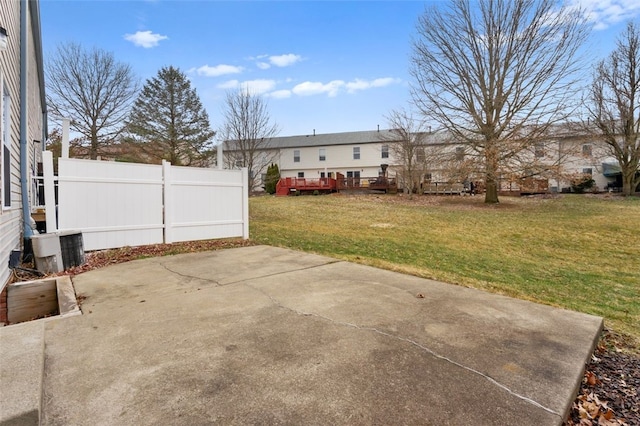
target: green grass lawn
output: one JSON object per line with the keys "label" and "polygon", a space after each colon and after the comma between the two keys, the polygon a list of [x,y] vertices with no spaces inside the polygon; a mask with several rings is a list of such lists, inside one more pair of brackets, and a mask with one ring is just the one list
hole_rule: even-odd
{"label": "green grass lawn", "polygon": [[614,331],[631,337],[631,344],[640,347],[640,198],[568,195],[551,198],[502,198],[498,206],[485,205],[482,197],[412,197],[390,195],[321,196],[281,197],[266,196],[250,198],[250,236],[254,242],[310,252],[498,293],[605,317],[606,326]]}

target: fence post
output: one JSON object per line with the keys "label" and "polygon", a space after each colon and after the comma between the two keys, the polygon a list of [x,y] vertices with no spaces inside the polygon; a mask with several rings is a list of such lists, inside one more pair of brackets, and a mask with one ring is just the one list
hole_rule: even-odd
{"label": "fence post", "polygon": [[162,160],[163,174],[163,201],[164,207],[163,211],[164,233],[164,243],[168,244],[173,242],[172,228],[173,218],[173,209],[171,177],[170,168],[171,170],[171,163],[165,160]]}
{"label": "fence post", "polygon": [[242,168],[242,189],[243,193],[242,212],[242,216],[243,228],[242,235],[243,239],[249,239],[249,191],[248,182],[249,184],[248,175],[248,168]]}
{"label": "fence post", "polygon": [[45,194],[45,211],[46,229],[47,233],[51,233],[57,231],[57,226],[55,194],[55,182],[53,162],[53,153],[50,151],[45,151],[42,153],[43,165],[44,188]]}

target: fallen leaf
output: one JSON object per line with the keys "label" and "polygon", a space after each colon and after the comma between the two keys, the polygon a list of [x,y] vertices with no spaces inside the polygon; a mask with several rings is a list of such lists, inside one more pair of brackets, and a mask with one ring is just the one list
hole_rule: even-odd
{"label": "fallen leaf", "polygon": [[587,371],[585,374],[586,379],[589,386],[595,386],[599,381],[596,376],[593,372]]}

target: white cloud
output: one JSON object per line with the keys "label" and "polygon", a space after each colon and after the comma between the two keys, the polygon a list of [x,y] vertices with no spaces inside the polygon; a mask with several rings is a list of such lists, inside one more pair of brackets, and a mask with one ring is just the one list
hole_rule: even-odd
{"label": "white cloud", "polygon": [[250,80],[241,82],[237,80],[230,80],[226,82],[220,84],[216,87],[223,89],[240,89],[247,90],[251,93],[255,95],[260,95],[268,93],[276,87],[276,81],[272,80],[260,79],[255,80]]}
{"label": "white cloud", "polygon": [[159,42],[168,38],[167,36],[158,34],[148,30],[146,31],[138,31],[133,34],[125,34],[124,39],[132,42],[135,46],[139,46],[145,48],[151,48],[157,46]]}
{"label": "white cloud", "polygon": [[[300,83],[289,89],[285,89],[275,90],[278,85],[284,83],[275,80],[261,79],[242,81],[234,79],[219,84],[216,88],[228,90],[238,90],[236,89],[249,90],[252,94],[259,95],[264,95],[269,97],[278,99],[289,98],[294,95],[301,96],[326,95],[329,97],[334,97],[342,93],[354,94],[360,91],[397,84],[402,82],[400,79],[388,77],[371,80],[356,79],[352,81],[346,82],[342,80],[335,80],[325,83],[308,81]],[[285,83],[291,83],[291,79],[286,79]]]}
{"label": "white cloud", "polygon": [[231,80],[224,82],[217,85],[218,88],[225,89],[235,89],[239,87],[240,87],[240,82],[237,80]]}
{"label": "white cloud", "polygon": [[270,56],[269,59],[270,64],[279,67],[285,67],[290,66],[302,60],[301,56],[294,54],[284,54],[282,55]]}
{"label": "white cloud", "polygon": [[300,96],[307,96],[327,93],[329,97],[333,97],[337,95],[341,87],[345,86],[345,82],[341,80],[334,80],[328,83],[314,82],[304,82],[297,85],[292,89],[292,92]]}
{"label": "white cloud", "polygon": [[279,99],[288,98],[292,96],[292,92],[289,90],[284,89],[286,90],[279,90],[268,93],[268,96],[274,98]]}
{"label": "white cloud", "polygon": [[390,76],[386,78],[380,78],[369,81],[358,79],[355,80],[346,84],[346,88],[349,93],[354,93],[360,90],[364,90],[372,88],[382,87],[401,82],[400,79],[391,78]]}
{"label": "white cloud", "polygon": [[300,55],[289,53],[291,54],[275,55],[261,55],[253,56],[246,58],[251,61],[255,61],[258,68],[264,70],[269,69],[273,66],[278,67],[287,67],[301,61],[302,57]]}
{"label": "white cloud", "polygon": [[230,65],[221,64],[214,66],[205,65],[193,70],[199,75],[210,77],[215,77],[223,75],[241,73],[244,68]]}
{"label": "white cloud", "polygon": [[329,97],[337,96],[339,92],[343,89],[352,94],[358,91],[387,86],[393,84],[400,83],[402,80],[394,78],[387,77],[385,78],[380,78],[369,81],[360,79],[356,79],[349,82],[345,82],[341,80],[334,80],[328,83],[314,82],[304,82],[297,85],[292,89],[292,92],[300,96],[308,96],[326,93]]}
{"label": "white cloud", "polygon": [[240,85],[251,93],[257,95],[264,94],[274,89],[277,83],[274,80],[258,79],[256,80],[245,81]]}
{"label": "white cloud", "polygon": [[631,20],[640,15],[640,2],[637,0],[572,0],[568,6],[575,8],[580,8],[584,11],[590,22],[594,23],[594,29],[599,30],[605,29],[620,22]]}

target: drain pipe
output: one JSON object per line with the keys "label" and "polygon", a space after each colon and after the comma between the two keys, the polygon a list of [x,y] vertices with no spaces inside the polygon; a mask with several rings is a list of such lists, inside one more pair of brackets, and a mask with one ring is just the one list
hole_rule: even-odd
{"label": "drain pipe", "polygon": [[23,223],[23,233],[24,253],[25,257],[31,254],[31,238],[33,234],[30,222],[29,187],[28,181],[29,177],[28,170],[28,142],[27,131],[28,127],[27,104],[27,87],[28,71],[27,67],[28,47],[28,0],[21,0],[20,13],[20,168]]}

